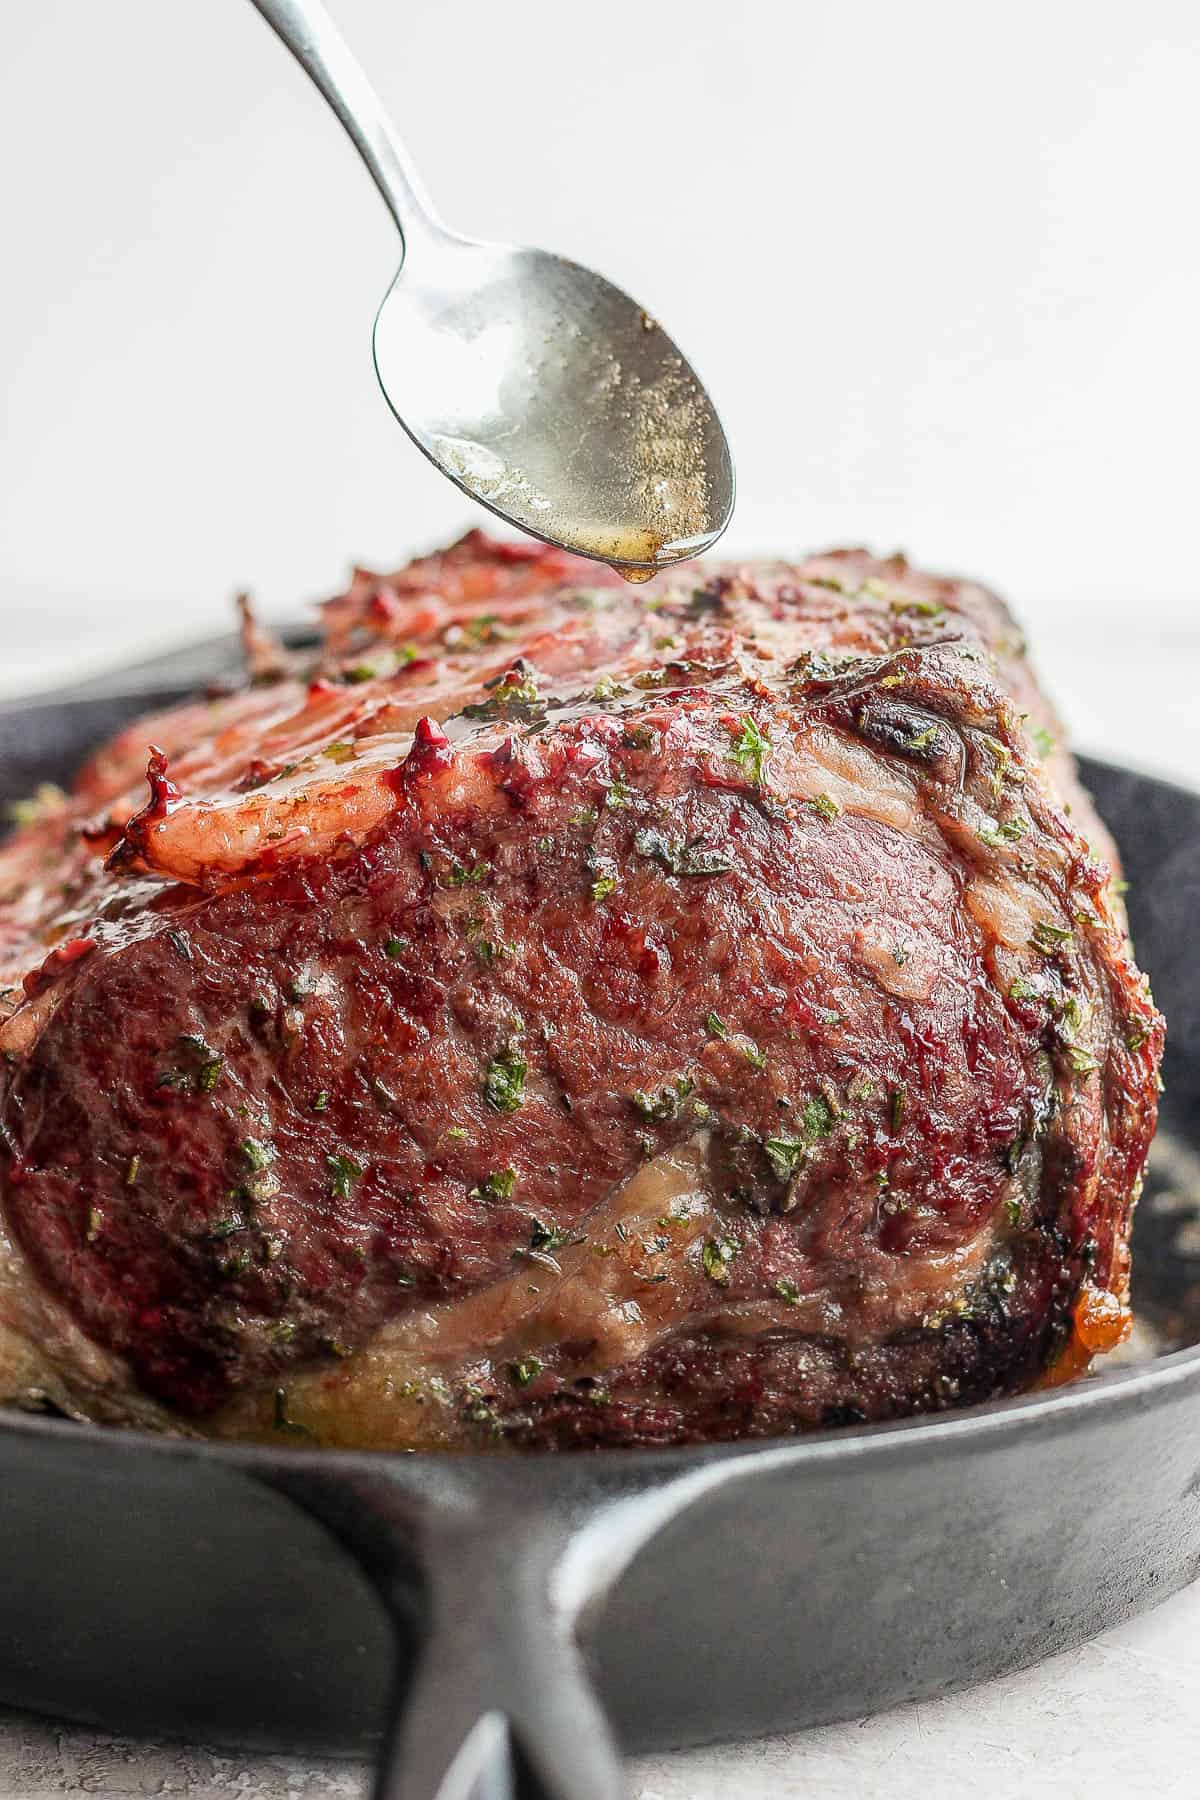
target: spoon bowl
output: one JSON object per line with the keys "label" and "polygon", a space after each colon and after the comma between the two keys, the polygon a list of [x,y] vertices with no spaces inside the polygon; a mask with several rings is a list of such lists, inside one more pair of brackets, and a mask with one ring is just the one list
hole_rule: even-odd
{"label": "spoon bowl", "polygon": [[395,278],[375,321],[374,352],[379,380],[394,414],[423,452],[468,495],[522,530],[578,553],[616,563],[633,578],[710,548],[728,524],[734,502],[734,475],[728,442],[706,391],[672,339],[637,303],[607,280],[569,260],[538,251],[445,238],[424,241]]}
{"label": "spoon bowl", "polygon": [[470,497],[521,530],[580,555],[615,564],[633,581],[710,547],[730,522],[735,494],[731,451],[714,406],[691,366],[655,320],[613,283],[569,260],[535,250],[472,242],[442,225],[382,105],[319,0],[252,0],[327,99],[359,151],[402,235],[405,259],[375,318],[374,352],[379,381],[395,416],[429,459]]}

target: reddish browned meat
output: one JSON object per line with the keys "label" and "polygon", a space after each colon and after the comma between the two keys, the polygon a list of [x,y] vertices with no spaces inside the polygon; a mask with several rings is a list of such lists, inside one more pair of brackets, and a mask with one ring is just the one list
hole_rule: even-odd
{"label": "reddish browned meat", "polygon": [[[126,794],[150,733],[136,727],[89,766],[76,803],[0,852],[0,886],[24,888],[0,913],[3,1178],[6,1219],[38,1282],[141,1391],[212,1430],[306,1429],[335,1442],[667,1443],[892,1416],[1015,1390],[1118,1339],[1125,1318],[1130,1212],[1153,1125],[1161,1024],[1133,965],[1102,857],[1110,847],[1059,752],[1006,610],[986,591],[845,551],[800,564],[674,571],[637,593],[558,553],[470,540],[387,581],[362,574],[329,612],[331,642],[319,680],[293,675],[155,723],[149,802]],[[59,853],[69,892],[34,890],[28,872],[94,807],[84,846]]]}

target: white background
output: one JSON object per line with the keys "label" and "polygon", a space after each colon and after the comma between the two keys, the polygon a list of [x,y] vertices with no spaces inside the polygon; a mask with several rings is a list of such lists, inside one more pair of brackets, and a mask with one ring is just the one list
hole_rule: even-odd
{"label": "white background", "polygon": [[[471,234],[544,244],[591,262],[631,289],[683,343],[711,383],[733,438],[742,494],[729,545],[739,554],[859,540],[989,579],[1016,601],[1081,739],[1186,777],[1196,764],[1191,679],[1197,660],[1196,488],[1200,446],[1200,10],[1192,0],[1014,0],[1000,8],[943,0],[747,0],[519,1],[335,0],[337,15],[386,96],[448,220]],[[0,282],[0,693],[222,625],[232,590],[245,584],[275,613],[336,588],[352,559],[388,566],[471,523],[463,501],[407,444],[373,385],[369,325],[397,255],[390,221],[337,125],[245,0],[3,0],[0,101],[4,279]]]}
{"label": "white background", "polygon": [[[1192,0],[908,0],[606,0],[590,7],[566,0],[333,0],[339,17],[391,106],[448,220],[470,234],[545,244],[603,268],[665,321],[709,379],[734,441],[742,493],[729,547],[739,555],[859,540],[989,579],[1016,602],[1082,743],[1189,780],[1200,766],[1197,471],[1200,466],[1200,7]],[[369,327],[397,254],[388,218],[337,126],[244,0],[0,0],[0,418],[0,694],[222,627],[231,593],[244,584],[277,614],[336,588],[352,558],[388,566],[474,521],[398,430],[373,384]],[[644,1800],[766,1800],[801,1792],[857,1796],[1195,1794],[1200,1589],[1166,1608],[1057,1664],[959,1698],[795,1740],[639,1765],[633,1780]],[[332,1794],[360,1792],[356,1773],[146,1750],[8,1719],[0,1727],[0,1787],[17,1792]]]}

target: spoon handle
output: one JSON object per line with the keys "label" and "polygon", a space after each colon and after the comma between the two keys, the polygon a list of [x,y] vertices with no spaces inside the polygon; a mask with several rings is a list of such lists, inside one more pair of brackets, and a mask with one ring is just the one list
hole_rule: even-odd
{"label": "spoon handle", "polygon": [[251,0],[253,4],[295,56],[339,118],[369,170],[394,219],[405,245],[411,237],[438,238],[446,235],[406,149],[386,115],[383,104],[320,0]]}

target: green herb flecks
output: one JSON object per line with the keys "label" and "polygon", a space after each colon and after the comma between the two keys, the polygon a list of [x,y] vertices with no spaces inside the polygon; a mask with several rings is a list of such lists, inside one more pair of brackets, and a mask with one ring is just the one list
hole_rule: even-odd
{"label": "green herb flecks", "polygon": [[828,1101],[822,1096],[814,1096],[805,1103],[798,1120],[798,1135],[781,1134],[765,1139],[764,1150],[773,1171],[782,1182],[789,1182],[803,1164],[813,1144],[833,1131],[837,1116]]}
{"label": "green herb flecks", "polygon": [[657,863],[669,873],[684,878],[709,877],[729,872],[733,866],[730,860],[718,851],[705,847],[701,838],[685,841],[668,839],[663,833],[652,829],[642,829],[634,837],[634,849],[637,854]]}
{"label": "green herb flecks", "polygon": [[224,1063],[223,1057],[212,1048],[203,1037],[186,1033],[178,1039],[179,1047],[191,1061],[190,1075],[194,1086],[198,1092],[211,1093],[215,1088],[222,1074]]}
{"label": "green herb flecks", "polygon": [[63,809],[67,803],[67,796],[61,788],[52,783],[42,783],[36,790],[32,797],[11,801],[6,810],[8,819],[18,827],[30,826],[41,822]]}
{"label": "green herb flecks", "polygon": [[502,1170],[490,1172],[482,1182],[470,1190],[469,1199],[488,1202],[511,1199],[517,1184],[517,1177],[514,1169],[509,1167]]}
{"label": "green herb flecks", "polygon": [[804,1139],[781,1135],[765,1139],[764,1149],[773,1172],[782,1182],[789,1182],[807,1155],[808,1145]]}
{"label": "green herb flecks", "polygon": [[841,807],[837,800],[827,793],[822,793],[809,799],[807,803],[824,821],[830,822],[840,815]]}
{"label": "green herb flecks", "polygon": [[[993,769],[988,783],[993,805],[998,804],[1002,795],[1005,782],[1014,773],[1012,752],[1007,746],[989,735],[983,734],[983,741],[993,758]],[[1024,779],[1019,770],[1014,774],[1018,784]]]}
{"label": "green herb flecks", "polygon": [[707,1030],[712,1037],[723,1040],[729,1037],[729,1029],[725,1023],[715,1011],[711,1011],[706,1015],[705,1024]]}
{"label": "green herb flecks", "polygon": [[673,1120],[678,1116],[684,1104],[690,1100],[695,1090],[695,1081],[686,1077],[678,1077],[673,1083],[663,1087],[656,1095],[637,1089],[629,1095],[631,1103],[643,1118],[655,1122],[665,1122]]}
{"label": "green herb flecks", "polygon": [[702,1264],[705,1274],[718,1286],[728,1285],[732,1263],[740,1251],[741,1245],[733,1237],[707,1238],[702,1250]]}
{"label": "green herb flecks", "polygon": [[488,685],[491,689],[490,696],[486,701],[465,706],[462,710],[465,717],[478,720],[515,719],[530,721],[544,715],[545,709],[533,671],[519,661],[503,676]]}
{"label": "green herb flecks", "polygon": [[800,1296],[798,1286],[791,1278],[781,1277],[774,1284],[774,1293],[787,1304],[792,1305],[798,1304]]}
{"label": "green herb flecks", "polygon": [[479,885],[486,881],[490,873],[490,865],[485,861],[480,860],[467,867],[455,863],[442,877],[442,884],[449,889],[457,889],[472,885]]}
{"label": "green herb flecks", "polygon": [[801,1114],[800,1121],[803,1132],[809,1141],[829,1135],[833,1130],[836,1118],[834,1107],[822,1096],[814,1096],[807,1101]]}
{"label": "green herb flecks", "polygon": [[515,1385],[522,1388],[527,1387],[542,1373],[544,1365],[536,1355],[529,1355],[511,1363],[509,1367],[509,1373]]}
{"label": "green herb flecks", "polygon": [[246,1138],[239,1146],[240,1152],[252,1170],[257,1172],[268,1168],[275,1156],[274,1148],[254,1138]]}
{"label": "green herb flecks", "polygon": [[569,1241],[571,1237],[570,1231],[561,1227],[554,1221],[545,1221],[536,1217],[530,1217],[530,1227],[529,1251],[537,1253],[551,1254]]}
{"label": "green herb flecks", "polygon": [[455,628],[459,634],[454,641],[454,648],[461,644],[471,648],[480,648],[492,643],[508,638],[511,634],[507,627],[503,626],[495,616],[490,614],[483,614]]}
{"label": "green herb flecks", "polygon": [[728,753],[729,758],[737,763],[750,783],[758,788],[763,785],[766,762],[770,752],[770,740],[750,715],[744,715],[732,748]]}
{"label": "green herb flecks", "polygon": [[992,848],[1003,848],[1022,839],[1029,831],[1029,820],[1016,816],[1009,820],[979,829],[977,835],[983,843]]}
{"label": "green herb flecks", "polygon": [[1057,925],[1049,921],[1039,921],[1033,930],[1030,940],[1031,946],[1047,959],[1054,956],[1072,941],[1073,933],[1070,928]]}
{"label": "green herb flecks", "polygon": [[911,613],[924,618],[934,619],[943,615],[947,609],[943,603],[901,596],[889,600],[890,607],[897,614]]}
{"label": "green herb flecks", "polygon": [[462,1416],[465,1422],[480,1427],[493,1436],[498,1436],[501,1429],[493,1398],[484,1394],[478,1389],[465,1389]]}
{"label": "green herb flecks", "polygon": [[333,1197],[347,1201],[351,1196],[352,1183],[362,1176],[363,1170],[358,1161],[347,1152],[326,1154],[325,1162],[331,1173],[330,1192]]}
{"label": "green herb flecks", "polygon": [[523,1105],[527,1066],[526,1062],[511,1046],[492,1058],[486,1069],[483,1086],[484,1099],[496,1112],[513,1113]]}

